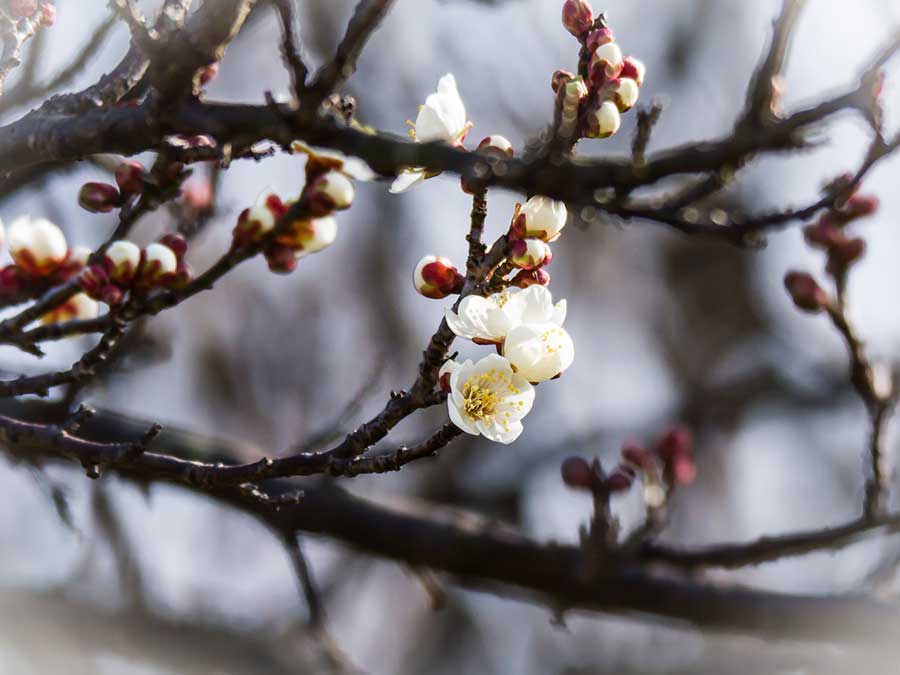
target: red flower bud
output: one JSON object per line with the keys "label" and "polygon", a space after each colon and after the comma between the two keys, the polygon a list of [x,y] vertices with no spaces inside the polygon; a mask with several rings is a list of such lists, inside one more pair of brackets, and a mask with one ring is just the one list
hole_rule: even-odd
{"label": "red flower bud", "polygon": [[817,223],[808,226],[803,229],[805,240],[812,246],[826,250],[828,250],[846,240],[839,227],[835,225],[824,215]]}
{"label": "red flower bud", "polygon": [[642,470],[651,468],[654,460],[652,455],[648,450],[634,442],[626,442],[623,446],[621,452],[621,456],[624,461]]}
{"label": "red flower bud", "polygon": [[533,285],[549,286],[551,279],[550,275],[544,268],[530,270],[522,270],[514,276],[509,285],[524,289]]}
{"label": "red flower bud", "polygon": [[120,163],[115,170],[115,179],[121,193],[125,196],[139,195],[143,191],[145,171],[144,167],[138,162],[129,161]]}
{"label": "red flower bud", "polygon": [[826,269],[830,274],[835,275],[844,273],[849,267],[860,259],[865,251],[865,241],[861,238],[854,238],[841,241],[830,248],[828,261]]}
{"label": "red flower bud", "polygon": [[879,200],[877,196],[871,195],[855,195],[848,199],[842,210],[843,214],[850,220],[871,215],[876,211],[879,205]]}
{"label": "red flower bud", "polygon": [[574,36],[578,38],[582,36],[592,27],[594,20],[593,12],[589,3],[585,0],[566,0],[562,9],[562,22],[565,28]]}
{"label": "red flower bud", "polygon": [[645,68],[644,63],[633,57],[629,56],[624,59],[622,70],[620,74],[620,78],[626,78],[633,79],[641,87],[643,83],[645,74]]}
{"label": "red flower bud", "polygon": [[90,212],[99,213],[105,213],[110,211],[121,204],[121,195],[115,186],[106,183],[96,182],[88,182],[83,185],[79,193],[78,200],[79,205]]}
{"label": "red flower bud", "polygon": [[275,245],[268,248],[264,253],[266,259],[270,270],[275,273],[282,274],[289,274],[296,268],[297,264],[296,253],[292,248],[285,246]]}
{"label": "red flower bud", "polygon": [[175,254],[178,261],[180,262],[186,253],[188,247],[187,240],[181,234],[173,233],[169,233],[160,238],[159,242],[172,250]]}
{"label": "red flower bud", "polygon": [[671,462],[676,457],[687,454],[692,452],[693,441],[691,432],[685,425],[677,425],[668,429],[658,440],[656,444],[656,452],[665,463]]}
{"label": "red flower bud", "polygon": [[607,490],[612,493],[627,491],[633,483],[634,479],[633,473],[626,467],[619,465],[607,477],[604,484]]}
{"label": "red flower bud", "polygon": [[561,475],[563,482],[569,487],[579,489],[591,489],[597,476],[586,460],[580,457],[568,457],[562,463],[560,467]]}
{"label": "red flower bud", "polygon": [[433,256],[429,255],[422,258],[418,263],[414,271],[414,286],[421,295],[433,299],[442,299],[451,294],[458,293],[462,290],[465,279],[449,259],[441,256]]}
{"label": "red flower bud", "polygon": [[820,312],[829,305],[830,300],[828,295],[808,273],[793,271],[785,275],[784,284],[794,303],[799,309],[812,313]]}
{"label": "red flower bud", "polygon": [[83,269],[78,278],[79,285],[86,294],[95,299],[102,299],[102,291],[109,281],[105,268],[101,265],[92,265]]}

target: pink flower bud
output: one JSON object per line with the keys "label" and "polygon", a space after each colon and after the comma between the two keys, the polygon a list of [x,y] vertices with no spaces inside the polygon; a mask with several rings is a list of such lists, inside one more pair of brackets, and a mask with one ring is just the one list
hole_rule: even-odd
{"label": "pink flower bud", "polygon": [[804,237],[808,244],[820,249],[827,250],[844,241],[845,237],[840,228],[835,225],[824,215],[817,223],[808,226],[803,229]]}
{"label": "pink flower bud", "polygon": [[611,493],[622,492],[626,491],[632,486],[634,479],[633,473],[624,466],[618,465],[607,477],[604,484],[607,490]]}
{"label": "pink flower bud", "polygon": [[214,62],[201,69],[199,76],[199,81],[201,86],[205,86],[217,76],[219,69],[219,62]]}
{"label": "pink flower bud", "polygon": [[543,268],[531,270],[521,270],[510,280],[510,285],[519,288],[526,288],[533,285],[548,286],[551,280],[550,274]]}
{"label": "pink flower bud", "polygon": [[812,313],[816,313],[821,311],[830,304],[830,300],[826,292],[822,289],[811,275],[803,272],[791,271],[785,276],[784,284],[794,303],[801,310]]}
{"label": "pink flower bud", "polygon": [[140,163],[132,161],[119,163],[115,171],[115,179],[121,193],[125,197],[142,194],[144,183],[145,169]]}
{"label": "pink flower bud", "polygon": [[10,12],[13,17],[22,18],[29,18],[34,15],[38,8],[38,0],[9,0],[8,7]]}
{"label": "pink flower bud", "polygon": [[614,42],[614,36],[612,30],[607,27],[602,27],[590,32],[586,41],[586,46],[589,52],[593,53],[599,48],[604,45]]}
{"label": "pink flower bud", "polygon": [[124,293],[119,287],[112,284],[108,284],[101,289],[99,300],[111,307],[118,305],[122,301]]}
{"label": "pink flower bud", "polygon": [[41,4],[41,25],[48,28],[55,24],[56,18],[56,9],[54,5],[47,2]]}
{"label": "pink flower bud", "polygon": [[624,58],[622,70],[620,74],[620,78],[626,78],[633,79],[639,87],[643,85],[646,67],[643,62],[631,56]]}
{"label": "pink flower bud", "polygon": [[188,246],[187,240],[181,234],[175,233],[169,233],[159,239],[159,243],[171,248],[179,262],[182,260],[186,253]]}
{"label": "pink flower bud", "polygon": [[616,133],[620,127],[621,119],[618,106],[611,101],[604,101],[587,113],[585,120],[585,127],[583,131],[583,135],[588,138],[606,138]]}
{"label": "pink flower bud", "polygon": [[637,443],[631,442],[627,442],[622,446],[621,455],[623,460],[634,467],[644,470],[651,468],[654,462],[653,455],[646,449]]}
{"label": "pink flower bud", "polygon": [[845,273],[847,269],[859,260],[863,255],[865,251],[865,241],[861,238],[853,238],[849,239],[845,239],[834,244],[829,250],[828,262],[826,268],[829,273],[833,275],[837,275]]}
{"label": "pink flower bud", "polygon": [[656,452],[664,462],[671,462],[675,457],[692,452],[693,440],[692,435],[689,429],[685,426],[680,424],[671,427],[659,438],[656,444]]}
{"label": "pink flower bud", "polygon": [[576,75],[572,72],[560,69],[554,72],[551,81],[551,87],[553,92],[556,93],[570,81],[576,78]]}
{"label": "pink flower bud", "polygon": [[843,213],[848,220],[852,220],[871,215],[876,211],[879,205],[879,200],[877,196],[871,195],[855,195],[848,199],[842,210]]}
{"label": "pink flower bud", "polygon": [[307,202],[311,211],[319,215],[325,215],[335,210],[343,210],[349,208],[354,198],[355,192],[351,180],[345,175],[338,171],[329,171],[318,176],[309,183],[305,191]]}
{"label": "pink flower bud", "polygon": [[185,208],[196,214],[206,213],[210,211],[212,207],[213,193],[209,181],[205,180],[191,180],[185,185],[182,196]]}
{"label": "pink flower bud", "polygon": [[566,0],[562,9],[562,22],[567,31],[577,38],[581,37],[591,28],[594,21],[593,11],[589,3],[585,0]]}
{"label": "pink flower bud", "polygon": [[509,261],[515,266],[527,270],[532,270],[543,266],[549,263],[552,259],[552,253],[548,244],[539,239],[529,238],[527,239],[519,239],[513,240],[510,246],[510,250]]}
{"label": "pink flower bud", "polygon": [[697,473],[696,464],[694,458],[691,454],[686,454],[677,457],[673,462],[667,473],[670,477],[670,481],[675,485],[683,486],[691,483],[695,480]]}
{"label": "pink flower bud", "polygon": [[478,151],[500,159],[507,159],[513,157],[514,151],[513,147],[509,140],[500,135],[492,135],[483,139],[478,145],[477,150]]}
{"label": "pink flower bud", "polygon": [[564,483],[570,488],[591,490],[597,476],[586,460],[580,457],[568,457],[562,463],[560,467],[561,476]]}
{"label": "pink flower bud", "polygon": [[82,270],[78,278],[78,282],[81,289],[91,297],[101,300],[103,288],[108,284],[109,279],[106,271],[104,267],[100,265],[92,265]]}
{"label": "pink flower bud", "polygon": [[274,273],[281,274],[288,274],[294,271],[297,265],[297,258],[294,250],[287,246],[274,245],[266,250],[264,254],[270,270]]}
{"label": "pink flower bud", "polygon": [[122,201],[121,195],[115,186],[106,183],[98,182],[88,182],[81,187],[78,198],[78,202],[81,207],[91,212],[98,213],[105,213],[120,205]]}
{"label": "pink flower bud", "polygon": [[462,289],[465,279],[447,257],[440,256],[426,255],[416,265],[413,276],[414,285],[417,291],[425,297],[433,299],[441,299],[453,294],[459,293]]}
{"label": "pink flower bud", "polygon": [[111,243],[104,254],[104,263],[108,278],[116,283],[127,286],[131,283],[137,273],[141,263],[141,249],[135,244],[126,240],[119,240]]}

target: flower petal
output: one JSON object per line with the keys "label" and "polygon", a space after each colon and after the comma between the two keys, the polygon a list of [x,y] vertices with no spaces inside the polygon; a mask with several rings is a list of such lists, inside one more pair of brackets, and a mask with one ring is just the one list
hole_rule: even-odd
{"label": "flower petal", "polygon": [[476,425],[471,422],[463,413],[461,409],[455,405],[453,400],[448,399],[448,411],[452,423],[464,432],[473,435],[479,435],[479,430]]}
{"label": "flower petal", "polygon": [[400,173],[393,182],[390,188],[390,193],[397,194],[404,192],[425,179],[425,171],[420,169],[407,169]]}
{"label": "flower petal", "polygon": [[478,431],[489,440],[503,444],[510,444],[520,436],[523,430],[523,424],[519,421],[510,422],[507,426],[478,421],[476,424]]}
{"label": "flower petal", "polygon": [[558,301],[554,307],[550,320],[551,322],[561,326],[563,325],[567,314],[567,304],[565,299]]}

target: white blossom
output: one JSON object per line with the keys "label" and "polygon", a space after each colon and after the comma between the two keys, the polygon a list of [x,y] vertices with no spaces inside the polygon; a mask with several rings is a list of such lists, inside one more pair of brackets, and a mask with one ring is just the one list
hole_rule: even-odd
{"label": "white blossom", "polygon": [[474,364],[470,359],[461,364],[449,360],[441,369],[440,375],[449,374],[448,409],[451,421],[465,433],[484,436],[490,440],[506,444],[516,440],[523,430],[521,420],[531,409],[534,398],[534,388],[524,377],[514,371],[506,358],[492,353]]}
{"label": "white blossom", "polygon": [[563,324],[566,314],[566,301],[562,300],[554,306],[551,292],[544,287],[535,285],[523,290],[511,288],[485,298],[477,295],[467,295],[461,302],[456,312],[449,309],[445,311],[445,317],[449,327],[457,336],[472,340],[478,343],[499,344],[503,342],[511,329],[524,322],[537,323],[554,323],[559,326]]}
{"label": "white blossom", "polygon": [[[410,135],[419,143],[442,141],[458,146],[463,140],[471,127],[471,123],[467,122],[465,107],[457,88],[455,77],[449,72],[439,80],[437,91],[428,96],[424,105],[420,107],[415,123],[411,123]],[[409,168],[400,173],[394,181],[390,189],[391,193],[401,193],[430,176],[423,168]]]}
{"label": "white blossom", "polygon": [[58,226],[46,219],[31,219],[28,215],[17,218],[11,225],[8,234],[9,250],[16,264],[34,274],[45,274],[54,269],[65,260],[68,252],[67,242],[62,231]]}
{"label": "white blossom", "polygon": [[[523,323],[511,329],[507,335],[503,348],[503,354],[510,362],[518,373],[530,382],[541,382],[551,379],[566,370],[574,360],[574,345],[570,336],[559,324],[552,322],[542,323]],[[541,287],[533,286],[527,290]]]}
{"label": "white blossom", "polygon": [[519,210],[514,223],[514,228],[519,239],[536,238],[547,242],[551,242],[559,238],[561,231],[565,226],[567,218],[567,210],[564,203],[540,195],[530,197]]}

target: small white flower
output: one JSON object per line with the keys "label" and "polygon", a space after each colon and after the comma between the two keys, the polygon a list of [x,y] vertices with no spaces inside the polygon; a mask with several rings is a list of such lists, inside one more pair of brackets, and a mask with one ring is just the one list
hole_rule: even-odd
{"label": "small white flower", "polygon": [[[465,106],[459,94],[455,78],[452,74],[448,73],[439,80],[437,91],[429,95],[424,104],[419,110],[415,123],[410,122],[411,126],[410,135],[419,143],[442,141],[455,145],[461,144],[472,125],[466,119]],[[423,168],[411,168],[405,170],[397,176],[390,189],[391,193],[401,193],[430,176]]]}
{"label": "small white flower", "polygon": [[503,310],[509,320],[511,328],[524,323],[552,323],[561,327],[566,319],[567,305],[565,298],[554,305],[552,299],[552,294],[546,287],[535,285],[519,291],[508,291],[510,295],[508,301],[503,304]]}
{"label": "small white flower", "polygon": [[65,260],[68,250],[66,239],[61,229],[47,219],[32,219],[28,216],[23,216],[14,220],[9,229],[8,236],[10,253],[15,263],[32,274],[41,275],[46,274],[56,268]]}
{"label": "small white flower", "polygon": [[566,370],[574,360],[574,345],[570,336],[559,324],[552,322],[544,323],[522,323],[509,331],[503,346],[503,354],[510,362],[518,373],[530,382],[541,382],[551,379]]}
{"label": "small white flower", "polygon": [[462,300],[456,313],[449,309],[445,311],[445,317],[449,327],[458,336],[483,344],[501,344],[511,329],[524,322],[539,323],[553,323],[559,326],[563,324],[566,314],[566,301],[562,300],[553,306],[551,292],[544,287],[535,285],[523,290],[512,288],[488,297],[469,295]]}
{"label": "small white flower", "polygon": [[141,255],[141,249],[131,241],[123,240],[117,240],[110,244],[105,253],[105,258],[108,265],[108,273],[113,280],[120,281],[127,281],[131,279],[139,268]]}
{"label": "small white flower", "polygon": [[357,157],[348,156],[338,151],[310,147],[299,141],[292,141],[291,152],[306,154],[310,160],[328,164],[333,166],[333,168],[356,180],[365,181],[373,181],[377,175],[364,160]]}
{"label": "small white flower", "polygon": [[513,227],[518,238],[522,239],[531,238],[537,238],[549,243],[559,238],[561,231],[565,226],[567,218],[567,210],[565,204],[544,196],[539,195],[530,198],[519,210],[514,220]]}
{"label": "small white flower", "polygon": [[508,359],[492,353],[474,364],[470,359],[461,364],[449,361],[441,369],[441,375],[449,374],[448,409],[451,421],[465,433],[484,436],[492,441],[508,444],[517,439],[523,429],[521,420],[531,409],[534,398],[534,389],[524,377],[514,372]]}
{"label": "small white flower", "polygon": [[320,251],[332,244],[335,240],[337,235],[337,220],[331,215],[320,217],[305,221],[304,235],[302,242],[302,248],[296,251],[295,258],[299,259],[309,254],[315,253]]}

